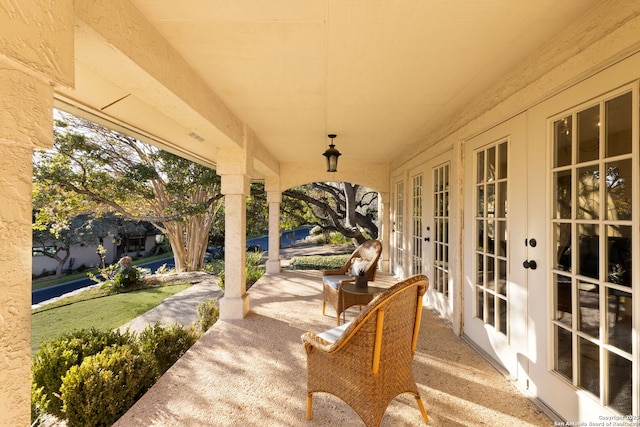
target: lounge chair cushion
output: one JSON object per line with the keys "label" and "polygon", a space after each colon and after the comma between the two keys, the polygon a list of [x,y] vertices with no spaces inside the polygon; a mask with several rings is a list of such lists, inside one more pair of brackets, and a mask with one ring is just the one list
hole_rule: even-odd
{"label": "lounge chair cushion", "polygon": [[351,321],[343,323],[344,324],[328,330],[318,334],[317,336],[331,343],[337,342],[337,340],[351,323]]}
{"label": "lounge chair cushion", "polygon": [[342,280],[348,279],[352,279],[352,277],[348,275],[329,275],[327,276],[323,276],[323,282],[334,289],[337,290],[340,282]]}

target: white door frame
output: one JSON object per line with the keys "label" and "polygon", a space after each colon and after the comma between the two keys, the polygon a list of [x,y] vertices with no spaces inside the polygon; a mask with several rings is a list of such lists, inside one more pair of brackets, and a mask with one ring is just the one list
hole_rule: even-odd
{"label": "white door frame", "polygon": [[[527,237],[527,217],[526,134],[527,122],[525,112],[465,142],[464,155],[465,162],[464,199],[465,212],[464,225],[464,271],[463,275],[464,333],[489,356],[499,362],[524,389],[527,385],[529,365],[527,344],[529,327],[528,317],[529,297],[527,271],[522,264],[531,256],[525,243]],[[493,243],[495,256],[481,257],[484,263],[492,262],[495,268],[484,267],[491,274],[506,262],[506,329],[506,333],[498,332],[496,328],[475,315],[478,304],[476,297],[476,265],[479,256],[478,227],[482,220],[477,218],[476,182],[477,174],[476,154],[477,150],[505,143],[507,148],[506,204],[505,208],[506,226],[498,233],[499,220],[495,222]],[[497,306],[489,302],[501,300],[488,293],[481,293],[487,297],[483,306],[490,311]],[[491,221],[491,213],[485,213],[488,218],[487,223]],[[499,254],[499,247],[504,246],[503,253]],[[496,311],[505,309],[499,304]],[[484,232],[490,234],[488,225]],[[491,313],[487,318],[495,319]]]}

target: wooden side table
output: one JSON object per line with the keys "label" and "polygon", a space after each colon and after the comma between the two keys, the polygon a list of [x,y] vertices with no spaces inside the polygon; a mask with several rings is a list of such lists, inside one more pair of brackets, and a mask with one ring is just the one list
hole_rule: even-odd
{"label": "wooden side table", "polygon": [[341,288],[342,292],[342,311],[343,323],[346,322],[346,317],[345,312],[347,308],[356,305],[362,306],[367,304],[378,294],[386,290],[387,288],[373,286],[369,285],[365,288],[356,287],[355,283],[344,284]]}

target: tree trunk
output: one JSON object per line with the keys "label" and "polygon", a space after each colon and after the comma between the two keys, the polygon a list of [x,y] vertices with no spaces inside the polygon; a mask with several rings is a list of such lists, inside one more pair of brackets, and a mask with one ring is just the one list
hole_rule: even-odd
{"label": "tree trunk", "polygon": [[[48,256],[54,259],[59,263],[56,267],[56,273],[55,277],[58,278],[62,276],[63,268],[65,263],[66,263],[70,256],[70,248],[65,247],[65,248],[58,248],[53,256],[47,255]],[[66,255],[64,257],[60,257],[59,254],[63,251],[65,251]]]}
{"label": "tree trunk", "polygon": [[356,194],[358,185],[353,185],[350,183],[343,183],[344,188],[345,200],[345,211],[346,211],[344,228],[349,229],[353,229],[354,231],[357,229],[356,206]]}
{"label": "tree trunk", "polygon": [[[183,221],[173,221],[164,223],[164,227],[160,228],[167,234],[174,255],[176,271],[198,271],[202,269],[203,265],[204,257],[207,247],[209,233],[215,217],[216,212],[220,205],[218,200],[210,203],[206,212],[202,214],[189,216],[187,220]],[[204,202],[211,195],[205,191],[198,189],[194,189],[191,200],[195,204]]]}

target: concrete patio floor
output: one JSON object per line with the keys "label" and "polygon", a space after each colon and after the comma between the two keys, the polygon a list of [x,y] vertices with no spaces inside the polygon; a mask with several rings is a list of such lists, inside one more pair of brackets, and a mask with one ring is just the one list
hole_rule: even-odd
{"label": "concrete patio floor", "polygon": [[[305,420],[306,398],[306,357],[300,338],[307,331],[320,332],[335,326],[335,312],[328,306],[326,317],[321,314],[322,291],[320,271],[284,271],[277,275],[265,275],[250,290],[252,310],[244,320],[219,321],[114,425],[119,427],[142,426],[360,426],[364,424],[351,408],[334,396],[322,393],[315,394],[313,400],[313,420]],[[454,335],[449,327],[430,310],[425,308],[414,365],[416,380],[428,413],[431,426],[551,426],[553,422],[491,365],[462,340]],[[381,426],[425,426],[414,400],[410,395],[400,395],[388,408]],[[390,285],[396,281],[391,276],[380,274],[375,285]],[[348,310],[347,319],[355,317],[359,310],[355,307]]]}

